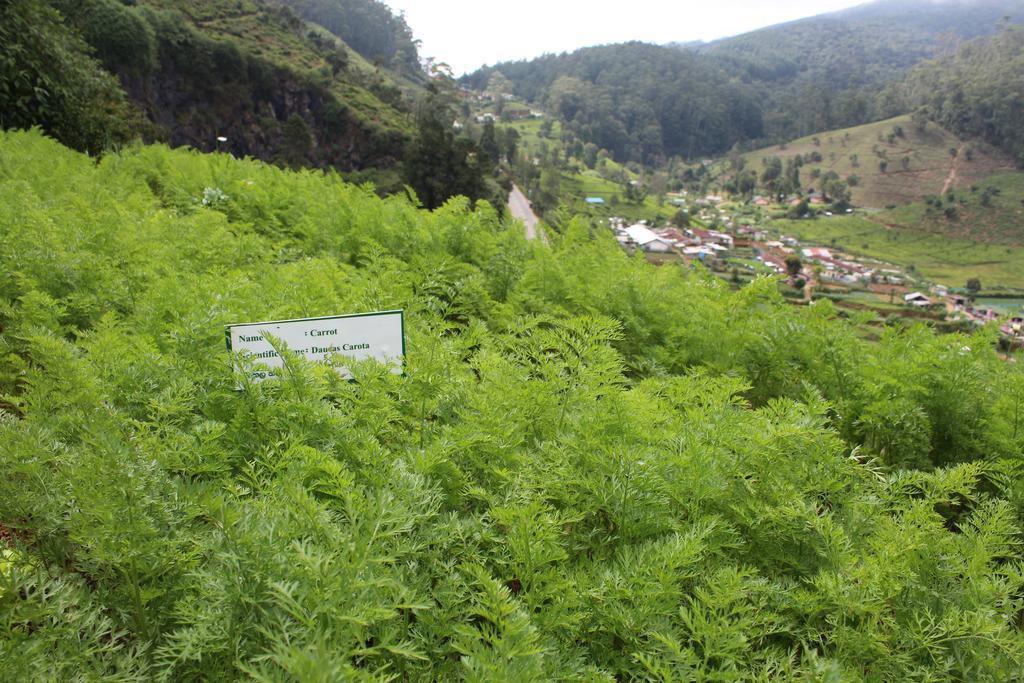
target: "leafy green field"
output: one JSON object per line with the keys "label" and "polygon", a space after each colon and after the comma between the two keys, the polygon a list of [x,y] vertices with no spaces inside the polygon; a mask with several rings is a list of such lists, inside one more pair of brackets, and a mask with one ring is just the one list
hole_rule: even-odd
{"label": "leafy green field", "polygon": [[[399,197],[381,199],[330,174],[288,172],[251,161],[141,146],[99,160],[71,152],[36,133],[0,133],[0,680],[590,680],[1013,680],[1024,667],[1022,517],[1024,513],[1024,373],[997,355],[994,336],[936,335],[923,326],[887,330],[874,342],[826,302],[790,307],[767,277],[736,291],[708,273],[626,256],[607,232],[573,220],[548,245],[526,241],[520,224],[458,198],[430,213]],[[249,383],[253,360],[225,350],[225,323],[396,309],[406,315],[405,375],[370,362],[352,365],[354,381],[288,353],[281,380]]]}
{"label": "leafy green field", "polygon": [[775,228],[802,241],[841,248],[853,254],[866,256],[909,268],[913,266],[917,273],[935,282],[963,288],[968,278],[979,277],[985,288],[1024,288],[1024,248],[982,244],[906,229],[891,229],[863,216],[837,217],[808,220],[779,220],[774,223]]}

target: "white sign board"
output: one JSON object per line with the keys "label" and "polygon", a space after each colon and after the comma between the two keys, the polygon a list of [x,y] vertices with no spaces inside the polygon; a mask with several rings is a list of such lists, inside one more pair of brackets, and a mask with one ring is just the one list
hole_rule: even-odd
{"label": "white sign board", "polygon": [[[402,310],[371,313],[230,325],[225,328],[229,350],[247,354],[256,360],[259,366],[252,374],[253,381],[276,377],[284,361],[268,340],[267,335],[284,344],[288,350],[313,362],[326,363],[338,355],[360,360],[373,358],[392,366],[392,373],[401,374],[404,354],[404,316]],[[346,368],[338,367],[339,372],[347,377],[351,376]]]}

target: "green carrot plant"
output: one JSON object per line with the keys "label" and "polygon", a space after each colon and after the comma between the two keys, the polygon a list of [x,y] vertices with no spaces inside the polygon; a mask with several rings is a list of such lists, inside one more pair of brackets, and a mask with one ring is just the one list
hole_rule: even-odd
{"label": "green carrot plant", "polygon": [[[1013,680],[1023,668],[1021,369],[997,355],[992,333],[938,335],[921,326],[889,331],[869,342],[827,302],[789,307],[768,278],[734,291],[705,273],[628,258],[611,237],[571,220],[549,246],[526,240],[520,225],[458,198],[429,213],[400,197],[382,199],[331,174],[285,171],[255,162],[150,145],[90,160],[34,132],[0,133],[0,545],[0,679],[515,680]],[[351,364],[353,381],[289,353],[280,381],[247,382],[246,362],[223,347],[224,324],[398,308],[407,311],[407,356],[401,377],[373,362]]]}

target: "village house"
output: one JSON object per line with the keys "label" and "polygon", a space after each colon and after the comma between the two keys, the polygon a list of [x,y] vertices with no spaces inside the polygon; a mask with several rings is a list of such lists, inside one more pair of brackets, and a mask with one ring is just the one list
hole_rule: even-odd
{"label": "village house", "polygon": [[878,274],[880,278],[884,280],[886,284],[903,284],[905,280],[905,275],[900,271],[891,269],[881,268]]}
{"label": "village house", "polygon": [[728,249],[733,249],[735,245],[734,237],[730,234],[718,231],[711,231],[712,243],[720,245]]}
{"label": "village house", "polygon": [[673,228],[664,228],[654,231],[662,238],[673,243],[677,246],[691,245],[694,241],[677,228]]}
{"label": "village house", "polygon": [[931,305],[931,300],[926,296],[920,292],[914,292],[909,294],[904,295],[904,302],[906,305],[924,308]]}
{"label": "village house", "polygon": [[866,268],[858,264],[834,258],[824,258],[817,261],[823,266],[822,277],[828,279],[848,285],[852,285],[869,281],[874,271]]}
{"label": "village house", "polygon": [[734,248],[734,239],[732,235],[718,231],[699,229],[693,229],[693,235],[703,244],[717,244],[729,249]]}
{"label": "village house", "polygon": [[1024,339],[1024,318],[1017,316],[1009,319],[1000,327],[1000,331],[1005,335],[1014,339]]}
{"label": "village house", "polygon": [[703,245],[692,246],[684,247],[682,251],[685,256],[692,258],[697,258],[702,261],[709,257],[713,257],[715,253],[710,247]]}
{"label": "village house", "polygon": [[667,240],[660,237],[646,226],[641,224],[636,224],[626,228],[625,231],[631,241],[646,252],[665,253],[672,251],[673,245]]}
{"label": "village house", "polygon": [[510,108],[506,107],[502,113],[502,117],[512,120],[522,120],[531,118],[532,114],[531,110],[527,108]]}
{"label": "village house", "polygon": [[759,261],[779,274],[787,272],[786,264],[784,259],[777,255],[769,253],[761,253],[756,257]]}
{"label": "village house", "polygon": [[818,247],[811,247],[809,248],[803,248],[801,253],[806,258],[814,260],[826,259],[831,261],[832,255],[829,249]]}

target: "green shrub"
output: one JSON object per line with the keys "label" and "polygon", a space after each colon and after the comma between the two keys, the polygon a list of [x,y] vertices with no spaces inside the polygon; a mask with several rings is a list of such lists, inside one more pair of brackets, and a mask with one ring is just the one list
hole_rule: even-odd
{"label": "green shrub", "polygon": [[134,9],[117,0],[88,0],[82,1],[58,0],[54,4],[71,23],[80,30],[83,37],[94,50],[97,58],[111,71],[143,76],[153,71],[157,63],[157,49],[155,33],[150,24]]}
{"label": "green shrub", "polygon": [[116,79],[104,70],[92,56],[88,46],[77,33],[66,26],[58,13],[42,0],[21,0],[0,4],[0,43],[5,47],[0,61],[0,128],[9,129],[39,127],[68,146],[96,155],[114,145],[125,142],[130,136],[127,108],[123,93]]}

